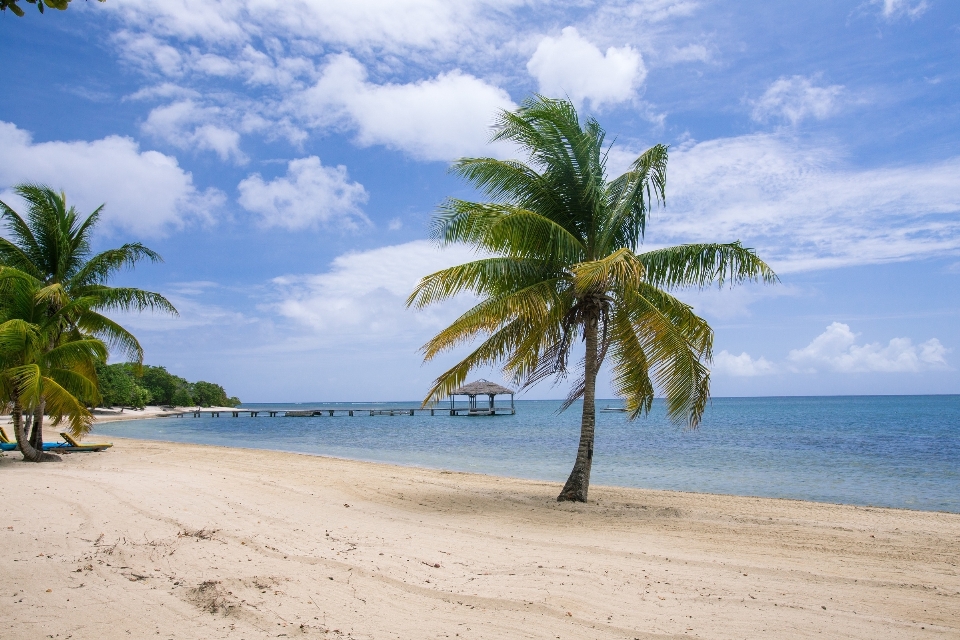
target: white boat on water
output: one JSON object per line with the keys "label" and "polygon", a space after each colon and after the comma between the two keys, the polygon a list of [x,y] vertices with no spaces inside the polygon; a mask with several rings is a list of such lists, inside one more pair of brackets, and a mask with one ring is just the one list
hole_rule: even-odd
{"label": "white boat on water", "polygon": [[601,408],[599,412],[627,412],[627,409],[623,407],[614,407],[606,406],[608,407]]}

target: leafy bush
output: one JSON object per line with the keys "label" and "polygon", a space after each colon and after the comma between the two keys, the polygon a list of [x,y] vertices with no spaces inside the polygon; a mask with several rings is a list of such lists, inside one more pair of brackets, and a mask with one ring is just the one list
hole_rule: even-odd
{"label": "leafy bush", "polygon": [[137,367],[131,363],[96,366],[102,406],[127,406],[137,408],[142,408],[149,403],[160,405],[189,406],[237,406],[242,402],[236,397],[228,397],[223,387],[217,384],[204,381],[192,383],[183,378],[170,373],[163,367],[143,365],[138,375]]}

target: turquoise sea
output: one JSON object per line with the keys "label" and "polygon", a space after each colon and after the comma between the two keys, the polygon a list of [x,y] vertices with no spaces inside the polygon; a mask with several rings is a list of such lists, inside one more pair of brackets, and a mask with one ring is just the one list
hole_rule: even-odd
{"label": "turquoise sea", "polygon": [[[599,413],[592,483],[618,486],[802,499],[827,502],[960,512],[960,396],[893,396],[714,398],[698,431],[686,430],[669,424],[659,401],[650,416],[630,422],[623,413]],[[290,451],[392,463],[563,482],[573,462],[579,434],[579,404],[558,415],[559,401],[517,401],[517,415],[492,417],[408,416],[376,416],[292,418],[271,417],[168,418],[97,425],[96,434],[182,442]],[[361,403],[243,404],[243,408],[293,408],[419,406],[413,403]],[[620,405],[613,401],[598,401],[598,407]]]}

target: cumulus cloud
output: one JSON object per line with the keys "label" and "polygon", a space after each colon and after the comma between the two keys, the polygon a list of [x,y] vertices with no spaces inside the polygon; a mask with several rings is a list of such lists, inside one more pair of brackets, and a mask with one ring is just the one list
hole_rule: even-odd
{"label": "cumulus cloud", "polygon": [[184,71],[183,66],[184,60],[179,49],[148,33],[136,33],[124,30],[114,37],[115,41],[120,47],[127,62],[139,67],[147,73],[159,73],[164,76],[171,78],[179,77]]}
{"label": "cumulus cloud", "polygon": [[856,344],[858,334],[853,333],[848,325],[834,321],[824,332],[815,338],[805,348],[792,350],[787,359],[803,371],[814,372],[822,370],[842,372],[915,372],[933,369],[949,369],[945,357],[948,350],[935,338],[914,346],[910,338],[892,338],[886,346],[880,343]]}
{"label": "cumulus cloud", "polygon": [[848,373],[912,373],[933,370],[950,369],[945,357],[949,351],[936,337],[916,345],[908,337],[893,338],[886,344],[878,343],[857,344],[859,334],[853,332],[848,324],[834,322],[803,348],[791,350],[785,360],[779,363],[769,361],[764,357],[755,358],[745,352],[735,356],[724,349],[715,355],[712,370],[718,374],[736,377],[750,377],[780,373],[812,373],[825,372]]}
{"label": "cumulus cloud", "polygon": [[791,77],[781,77],[770,85],[762,97],[753,102],[752,118],[757,121],[784,120],[794,125],[807,118],[825,119],[836,111],[838,104],[838,98],[842,95],[844,88],[841,84],[824,87],[816,86],[811,78],[796,75]]}
{"label": "cumulus cloud", "polygon": [[889,21],[893,21],[902,17],[905,17],[911,20],[915,20],[921,16],[929,7],[927,0],[920,0],[915,2],[910,0],[871,0],[871,4],[879,6],[882,17]]}
{"label": "cumulus cloud", "polygon": [[[30,134],[10,123],[0,122],[0,185],[9,186],[23,181],[40,182],[65,191],[69,202],[74,203],[81,211],[88,212],[106,202],[103,219],[107,226],[131,232],[142,237],[166,232],[173,228],[178,228],[190,221],[212,221],[214,212],[223,205],[224,195],[216,189],[199,191],[193,183],[192,175],[179,166],[176,158],[154,151],[141,151],[138,144],[128,137],[112,136],[92,141],[57,141],[34,143]],[[4,201],[16,208],[17,203],[9,192],[2,194]]]}
{"label": "cumulus cloud", "polygon": [[718,373],[736,377],[753,377],[773,373],[776,369],[773,364],[762,356],[756,359],[752,358],[748,353],[743,352],[738,356],[723,350],[714,355],[712,371]]}
{"label": "cumulus cloud", "polygon": [[[658,243],[741,240],[771,262],[778,273],[919,258],[954,253],[960,249],[960,157],[902,167],[860,169],[845,165],[837,148],[804,145],[787,136],[761,134],[714,140],[691,145],[670,155],[668,209],[651,224],[650,239]],[[636,158],[637,152],[611,155],[611,160]]]}
{"label": "cumulus cloud", "polygon": [[152,110],[142,127],[144,132],[182,149],[190,149],[207,150],[215,152],[221,160],[232,160],[239,164],[245,164],[249,158],[239,149],[240,135],[236,130],[208,122],[221,115],[220,109],[212,107],[201,107],[194,100],[189,99],[175,102]]}
{"label": "cumulus cloud", "polygon": [[570,26],[563,29],[559,37],[543,37],[527,64],[528,72],[538,80],[540,93],[556,97],[568,95],[578,106],[588,99],[594,109],[606,104],[617,104],[631,99],[646,76],[646,70],[640,53],[628,45],[621,48],[609,47],[604,54],[595,44],[580,35],[576,28]]}
{"label": "cumulus cloud", "polygon": [[238,184],[239,202],[246,210],[259,214],[262,224],[267,227],[277,226],[292,230],[304,229],[334,222],[350,229],[369,222],[360,207],[367,201],[368,195],[362,184],[349,180],[346,167],[342,165],[334,167],[323,166],[318,156],[311,156],[288,162],[287,175],[265,182],[259,173],[250,175]]}
{"label": "cumulus cloud", "polygon": [[469,248],[454,246],[442,250],[429,241],[416,241],[338,256],[325,273],[284,276],[272,280],[278,300],[272,307],[280,315],[315,330],[317,337],[334,336],[331,340],[364,343],[402,338],[417,346],[464,309],[464,304],[453,303],[421,311],[406,310],[405,301],[421,277],[447,267],[477,258]]}
{"label": "cumulus cloud", "polygon": [[361,63],[347,53],[331,57],[319,81],[294,101],[299,110],[318,127],[341,125],[355,130],[357,143],[363,146],[380,144],[409,153],[414,157],[425,160],[448,160],[464,155],[490,152],[487,142],[490,136],[490,126],[500,109],[512,109],[516,106],[505,91],[473,76],[454,70],[431,79],[405,84],[376,84],[367,81],[367,72]]}

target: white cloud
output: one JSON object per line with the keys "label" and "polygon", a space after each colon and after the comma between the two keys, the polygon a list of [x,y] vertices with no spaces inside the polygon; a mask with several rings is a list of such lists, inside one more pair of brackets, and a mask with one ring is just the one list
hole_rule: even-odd
{"label": "white cloud", "polygon": [[674,46],[666,53],[665,58],[668,62],[707,62],[711,60],[711,54],[707,47],[701,44],[691,44],[681,47]]}
{"label": "white cloud", "polygon": [[326,42],[344,47],[375,49],[385,52],[395,53],[416,49],[449,53],[458,47],[483,40],[497,31],[501,10],[522,4],[519,0],[463,0],[456,2],[441,0],[373,0],[346,2],[335,0],[238,0],[205,2],[201,5],[185,0],[169,0],[159,3],[148,0],[128,0],[121,3],[107,3],[108,10],[114,10],[132,27],[169,37],[215,44],[236,44],[270,36]]}
{"label": "white cloud", "polygon": [[343,345],[344,341],[363,343],[402,339],[414,349],[463,309],[463,305],[455,302],[418,311],[405,308],[405,301],[421,277],[438,270],[478,258],[470,248],[457,246],[441,249],[430,241],[416,241],[338,256],[326,273],[286,276],[272,280],[279,299],[273,307],[280,315],[312,329],[318,339]]}
{"label": "white cloud", "polygon": [[240,192],[239,203],[247,210],[259,214],[263,225],[268,227],[277,226],[292,230],[304,229],[334,222],[349,228],[355,228],[360,223],[369,223],[361,208],[369,196],[361,183],[349,181],[347,170],[343,165],[326,168],[316,156],[289,161],[287,175],[265,182],[259,173],[250,175],[237,185]]}
{"label": "white cloud", "polygon": [[731,288],[725,284],[723,288],[713,287],[706,289],[697,289],[685,290],[678,294],[686,304],[691,305],[696,313],[711,319],[727,320],[751,316],[750,307],[757,302],[787,296],[796,296],[801,293],[797,288],[787,284],[770,285],[757,283],[746,283]]}
{"label": "white cloud", "polygon": [[810,78],[797,75],[790,77],[781,77],[770,85],[762,97],[753,103],[752,118],[758,121],[766,121],[772,119],[780,119],[788,121],[794,125],[807,118],[825,119],[836,111],[838,100],[845,88],[839,84],[826,87],[816,86]]}
{"label": "white cloud", "polygon": [[417,158],[427,160],[448,160],[464,155],[492,152],[487,142],[490,136],[490,126],[499,110],[516,108],[506,92],[475,77],[455,70],[430,79],[408,84],[376,84],[368,82],[365,67],[347,53],[333,57],[325,68],[319,81],[294,101],[294,108],[319,127],[344,126],[355,130],[357,143],[363,146],[379,144],[404,151]]}
{"label": "white cloud", "polygon": [[[0,122],[0,185],[9,186],[21,182],[41,182],[66,192],[69,203],[74,203],[81,211],[88,212],[106,202],[102,220],[108,226],[132,232],[142,237],[166,232],[172,228],[179,228],[191,220],[212,221],[213,213],[223,204],[223,194],[213,188],[200,193],[193,183],[192,175],[181,168],[175,158],[155,151],[141,151],[138,144],[128,137],[112,136],[93,141],[57,141],[34,143],[29,133],[10,123]],[[5,201],[13,207],[16,203],[8,192],[3,195]]]}
{"label": "white cloud", "polygon": [[921,0],[914,2],[910,0],[871,0],[871,4],[880,6],[882,16],[889,21],[893,21],[902,17],[906,17],[911,20],[915,20],[921,16],[929,7],[927,0]]}
{"label": "white cloud", "polygon": [[742,352],[738,357],[724,350],[714,355],[712,371],[718,373],[736,377],[750,377],[764,375],[775,372],[776,367],[762,356],[754,360],[748,353]]}
{"label": "white cloud", "polygon": [[[897,167],[858,169],[844,165],[836,148],[804,145],[785,135],[751,135],[699,143],[671,154],[666,211],[658,214],[650,228],[650,240],[659,244],[686,242],[739,240],[756,249],[779,273],[945,255],[960,251],[960,156],[943,161]],[[636,157],[637,153],[620,153],[612,159]]]}
{"label": "white cloud", "polygon": [[139,67],[149,73],[159,72],[162,76],[177,77],[183,73],[183,57],[177,48],[166,43],[149,33],[135,33],[128,31],[122,31],[115,36],[115,40],[122,50],[127,61]]}
{"label": "white cloud", "polygon": [[244,164],[249,160],[239,147],[240,134],[232,129],[209,122],[221,116],[221,110],[213,107],[201,107],[194,101],[189,99],[175,102],[152,110],[142,127],[143,132],[154,136],[182,149],[196,148],[215,152],[221,160],[232,160],[238,164]]}
{"label": "white cloud", "polygon": [[629,46],[619,48],[611,47],[604,53],[595,45],[580,35],[575,27],[563,28],[560,37],[543,37],[527,64],[528,72],[538,80],[540,93],[553,97],[569,96],[572,101],[579,105],[588,99],[594,109],[606,104],[616,104],[632,99],[647,73],[640,53]]}
{"label": "white cloud", "polygon": [[841,372],[915,372],[933,369],[949,369],[945,356],[948,350],[935,338],[914,346],[909,338],[892,338],[886,346],[876,343],[856,345],[857,334],[853,333],[848,325],[838,322],[834,322],[807,346],[790,352],[787,359],[803,371],[815,372],[819,370],[827,370]]}

